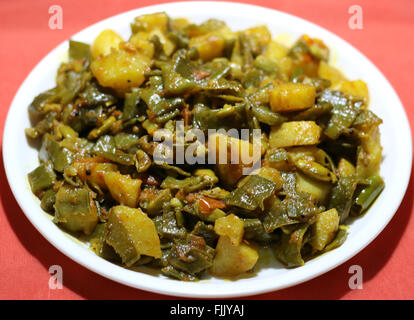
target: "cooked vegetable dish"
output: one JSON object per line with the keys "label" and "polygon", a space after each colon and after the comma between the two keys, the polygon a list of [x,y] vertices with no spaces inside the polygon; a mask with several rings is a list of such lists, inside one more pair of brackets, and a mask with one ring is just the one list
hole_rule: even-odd
{"label": "cooked vegetable dish", "polygon": [[[303,35],[290,48],[273,39],[266,25],[233,32],[224,22],[212,19],[196,25],[183,18],[169,18],[165,12],[138,16],[131,24],[132,34],[127,41],[111,29],[103,30],[91,44],[69,41],[69,59],[59,66],[55,87],[36,96],[28,109],[33,127],[25,129],[28,139],[39,148],[40,165],[27,175],[31,188],[40,201],[40,205],[62,229],[89,243],[91,249],[100,257],[129,268],[143,265],[160,270],[167,277],[193,282],[206,274],[228,278],[254,272],[262,247],[271,248],[277,259],[287,267],[301,267],[306,261],[338,247],[346,240],[348,218],[359,216],[367,210],[384,188],[384,183],[379,174],[382,151],[379,126],[383,121],[368,109],[369,97],[367,85],[361,80],[348,80],[341,71],[329,64],[329,48],[320,40]],[[160,132],[169,132],[170,148],[158,136]],[[192,132],[205,133],[205,140],[187,136]],[[224,149],[224,161],[206,161],[222,154]],[[241,157],[246,151],[259,157]],[[242,130],[248,130],[249,134],[243,138]]]}

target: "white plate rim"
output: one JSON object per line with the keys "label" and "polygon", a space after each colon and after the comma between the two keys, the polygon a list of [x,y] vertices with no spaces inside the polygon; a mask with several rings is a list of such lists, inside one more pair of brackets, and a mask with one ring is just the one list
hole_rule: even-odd
{"label": "white plate rim", "polygon": [[271,283],[266,279],[254,278],[233,282],[229,285],[201,281],[197,283],[189,283],[155,277],[125,269],[92,255],[69,238],[63,232],[55,233],[56,229],[51,226],[51,222],[39,214],[40,208],[34,210],[27,201],[27,195],[16,180],[13,174],[17,169],[11,156],[15,150],[12,137],[15,130],[14,126],[18,121],[19,98],[39,71],[41,65],[57,52],[67,47],[67,40],[60,44],[40,61],[21,85],[14,98],[8,113],[4,130],[3,141],[3,158],[7,178],[12,191],[19,205],[29,220],[42,235],[53,245],[68,257],[87,268],[105,277],[129,286],[152,292],[183,297],[204,298],[218,298],[239,297],[263,293],[288,287],[307,281],[329,271],[353,257],[374,240],[389,222],[397,210],[404,196],[410,178],[412,161],[412,148],[411,131],[406,113],[394,89],[374,64],[355,48],[329,31],[310,22],[283,12],[253,5],[228,2],[201,1],[203,2],[177,2],[150,6],[128,11],[114,16],[94,24],[75,34],[72,38],[76,39],[84,32],[92,28],[98,28],[112,20],[118,19],[126,15],[137,15],[150,12],[174,10],[180,7],[190,11],[203,9],[208,10],[213,6],[231,14],[236,14],[237,10],[245,10],[260,15],[279,15],[296,22],[310,26],[347,50],[356,54],[368,64],[370,72],[374,72],[380,82],[385,83],[393,101],[398,103],[394,106],[399,122],[398,132],[403,134],[403,143],[406,157],[399,164],[399,168],[403,174],[399,178],[398,190],[394,192],[394,197],[386,215],[380,219],[360,236],[360,243],[347,249],[346,253],[342,252],[341,247],[329,253],[330,259],[319,263],[322,267],[311,273],[307,271],[306,266],[290,270],[290,274],[276,283]]}

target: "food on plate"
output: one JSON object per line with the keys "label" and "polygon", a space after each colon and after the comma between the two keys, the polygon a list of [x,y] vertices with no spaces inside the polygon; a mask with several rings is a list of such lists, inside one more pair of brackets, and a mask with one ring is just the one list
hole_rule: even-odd
{"label": "food on plate", "polygon": [[69,59],[59,66],[55,87],[38,95],[28,107],[32,126],[26,129],[27,137],[39,146],[39,166],[27,174],[31,189],[40,200],[40,205],[62,229],[87,242],[95,253],[105,259],[129,268],[143,265],[158,269],[166,276],[192,282],[207,274],[219,277],[235,277],[254,272],[263,248],[271,248],[277,259],[287,267],[300,267],[306,261],[340,246],[347,239],[347,218],[363,215],[385,187],[380,172],[382,151],[379,126],[383,121],[369,109],[369,87],[361,80],[348,80],[344,74],[329,63],[329,48],[320,40],[303,35],[291,47],[274,40],[266,25],[239,31],[232,30],[222,21],[211,19],[198,24],[160,12],[137,17],[131,24],[131,35],[127,40],[113,30],[104,30],[89,44],[69,40]]}

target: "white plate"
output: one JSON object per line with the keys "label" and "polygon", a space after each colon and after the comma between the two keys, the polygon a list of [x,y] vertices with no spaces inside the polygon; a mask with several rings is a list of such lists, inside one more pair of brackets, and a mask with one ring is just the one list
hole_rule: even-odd
{"label": "white plate", "polygon": [[268,25],[274,36],[280,33],[289,34],[295,39],[304,33],[322,39],[331,49],[336,57],[336,65],[342,69],[350,79],[362,79],[368,83],[371,99],[371,109],[384,120],[381,130],[384,159],[381,166],[381,174],[387,186],[375,203],[365,215],[351,224],[349,237],[341,247],[306,263],[303,267],[288,270],[278,265],[262,267],[256,276],[235,281],[226,281],[212,278],[208,280],[194,283],[180,282],[162,277],[125,269],[102,259],[61,231],[39,207],[39,200],[31,193],[26,175],[38,165],[38,152],[29,146],[24,133],[24,128],[29,127],[27,108],[35,96],[41,92],[54,86],[56,71],[68,48],[68,42],[64,42],[47,55],[33,70],[20,87],[13,101],[8,115],[4,133],[3,146],[3,155],[7,177],[12,190],[19,204],[28,218],[44,237],[63,253],[87,268],[105,277],[132,287],[159,293],[189,297],[232,297],[262,293],[287,287],[309,280],[334,268],[354,256],[370,243],[384,228],[397,210],[406,190],[410,175],[412,156],[412,145],[409,124],[401,102],[390,84],[376,67],[356,49],[327,30],[296,17],[277,11],[250,5],[221,2],[179,2],[148,7],[127,12],[102,21],[74,35],[73,39],[90,43],[104,28],[112,28],[126,38],[130,35],[130,23],[134,17],[142,14],[165,11],[172,17],[186,17],[198,23],[213,17],[224,20],[231,28],[236,30],[260,24]]}

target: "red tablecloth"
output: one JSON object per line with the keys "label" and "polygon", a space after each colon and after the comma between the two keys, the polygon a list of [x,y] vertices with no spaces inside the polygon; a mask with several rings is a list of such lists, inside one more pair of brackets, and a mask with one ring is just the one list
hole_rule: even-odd
{"label": "red tablecloth", "polygon": [[[0,167],[0,185],[1,191],[0,214],[0,299],[167,299],[171,297],[146,292],[130,288],[108,280],[84,268],[63,255],[43,238],[28,221],[14,199],[6,179],[1,158]],[[325,0],[264,0],[260,1],[239,1],[276,9],[304,18],[330,30],[349,42],[371,59],[387,77],[398,93],[414,128],[414,99],[411,73],[414,69],[414,0],[343,0],[339,1]],[[10,104],[18,88],[33,67],[53,48],[76,32],[100,20],[128,10],[157,3],[153,0],[35,0],[1,0],[0,5],[0,92],[0,132],[2,136],[6,115]],[[398,211],[386,229],[364,250],[348,262],[315,279],[294,287],[253,297],[263,299],[414,299],[414,221],[411,215],[413,211],[413,180],[412,178],[406,195]],[[50,290],[48,284],[50,276],[48,272],[49,266],[58,264],[63,268],[63,290]],[[63,30],[49,30],[48,23],[50,15],[48,11],[51,5],[60,5],[63,9]],[[351,30],[348,25],[350,5],[359,4],[363,10],[363,30]],[[363,268],[363,290],[351,290],[348,285],[350,266],[356,264]]]}

